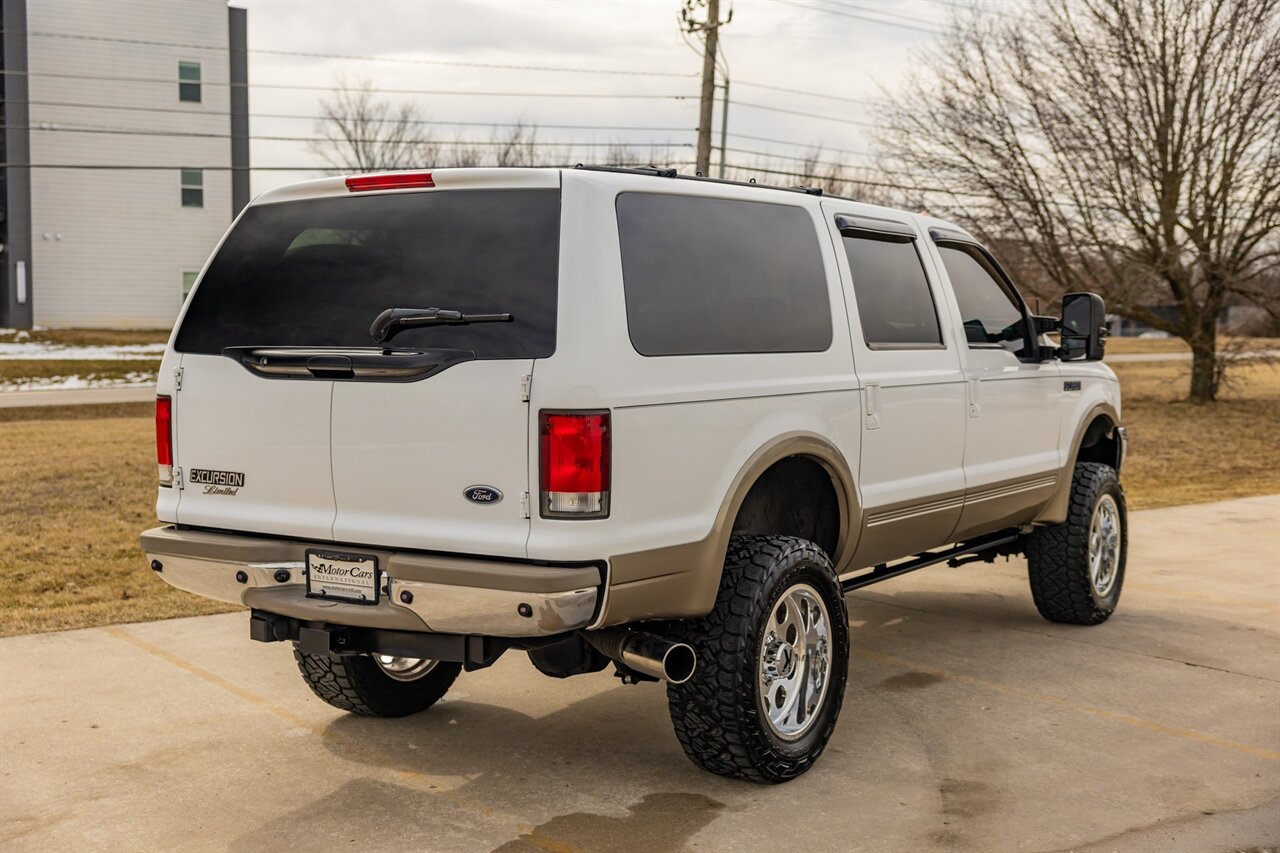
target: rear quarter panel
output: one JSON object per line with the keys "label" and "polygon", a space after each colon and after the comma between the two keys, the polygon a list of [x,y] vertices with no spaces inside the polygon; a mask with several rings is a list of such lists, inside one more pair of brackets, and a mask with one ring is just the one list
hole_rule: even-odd
{"label": "rear quarter panel", "polygon": [[[810,212],[828,281],[834,341],[823,353],[643,357],[633,349],[628,333],[614,201],[619,191],[705,194],[705,190],[692,182],[592,173],[589,181],[569,171],[564,177],[559,332],[556,355],[534,366],[532,409],[611,409],[613,421],[611,517],[598,520],[540,519],[534,494],[528,551],[530,558],[552,560],[611,559],[612,586],[644,585],[664,576],[663,587],[671,590],[673,612],[647,615],[690,615],[710,609],[723,552],[705,566],[673,563],[612,561],[620,555],[660,551],[707,540],[738,477],[755,453],[777,436],[792,433],[824,438],[856,471],[860,428],[859,386],[854,375],[845,309],[832,247],[820,225],[816,204],[778,192],[778,203],[794,203]],[[724,187],[723,195],[753,201],[775,201],[757,189]],[[537,484],[537,435],[530,432],[531,483]],[[714,569],[710,588],[701,576]],[[693,596],[680,601],[681,588]]]}

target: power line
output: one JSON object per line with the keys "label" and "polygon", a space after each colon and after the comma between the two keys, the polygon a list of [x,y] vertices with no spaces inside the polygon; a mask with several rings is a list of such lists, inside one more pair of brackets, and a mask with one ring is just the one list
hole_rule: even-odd
{"label": "power line", "polygon": [[[610,75],[662,77],[687,79],[697,77],[697,74],[625,69],[597,69],[573,67],[469,62],[462,61],[391,57],[253,48],[249,48],[247,53],[311,58],[334,59],[473,68]],[[153,40],[98,36],[42,31],[29,31],[26,35],[47,38],[56,38],[96,42],[119,43],[143,46],[157,46],[227,52],[229,47],[223,46]]]}
{"label": "power line", "polygon": [[844,118],[810,113],[746,102],[731,100],[729,104],[738,106],[809,118],[865,127],[877,127],[878,125],[872,122]]}
{"label": "power line", "polygon": [[[599,142],[516,140],[426,140],[423,145],[460,146],[499,146],[516,145],[524,147],[565,147],[588,148],[629,147],[636,148],[662,148],[687,147],[692,143],[682,142]],[[14,126],[6,125],[6,130],[30,130],[40,132],[62,132],[94,134],[185,138],[203,138],[230,139],[233,135],[226,133],[171,131],[121,128]],[[329,142],[329,137],[310,136],[248,135],[250,141]],[[339,140],[364,144],[401,144],[403,140],[385,140],[374,138],[358,138],[353,140]]]}
{"label": "power line", "polygon": [[798,89],[744,81],[734,80],[733,85],[742,86],[823,99],[864,105],[875,106],[879,102],[869,99],[855,98],[833,95]]}
{"label": "power line", "polygon": [[[447,90],[378,89],[379,93],[443,96],[547,98],[690,100],[697,96],[666,94],[529,92],[469,91]],[[102,75],[86,75],[67,73],[0,70],[2,75],[102,81],[107,82],[130,82],[174,85],[180,82],[175,78],[161,78]],[[223,81],[200,81],[204,85],[219,87],[244,87],[262,89],[332,92],[333,86],[271,83],[235,83]]]}
{"label": "power line", "polygon": [[[231,111],[202,110],[156,107],[145,107],[53,101],[11,101],[11,104],[24,103],[34,106],[47,106],[152,113],[168,113],[192,116],[230,116]],[[546,129],[643,131],[664,132],[685,132],[691,129],[685,127],[553,124],[539,123],[533,126]],[[430,126],[511,128],[531,126],[529,122],[487,122],[443,121],[431,119],[403,120],[405,124]],[[331,120],[330,116],[313,114],[266,113],[252,112],[250,118],[313,120]],[[370,123],[385,123],[402,122],[399,118],[369,119],[360,119]],[[345,120],[353,120],[353,117],[336,117]]]}
{"label": "power line", "polygon": [[953,28],[946,22],[930,20],[923,21],[919,18],[879,8],[870,8],[852,3],[837,2],[833,0],[829,5],[837,6],[843,10],[852,10],[856,13],[867,13],[889,18],[897,19],[918,25],[922,23],[929,26],[938,27],[945,31]]}
{"label": "power line", "polygon": [[839,11],[821,6],[814,6],[788,0],[774,0],[774,2],[810,11],[824,12],[828,14],[861,21],[899,27],[940,36],[944,31],[925,27],[915,24],[882,19],[854,13]]}
{"label": "power line", "polygon": [[[342,59],[375,62],[482,68],[505,70],[543,71],[614,75],[644,76],[686,79],[697,77],[697,73],[686,73],[609,69],[591,69],[548,66],[484,63],[359,55],[261,49],[250,49],[249,53],[304,57]],[[32,36],[136,45],[173,47],[217,51],[228,50],[222,47],[175,42],[35,31],[27,33]],[[748,87],[837,101],[873,105],[874,101],[755,82],[734,80],[735,84]]]}
{"label": "power line", "polygon": [[792,146],[811,150],[816,149],[830,152],[866,156],[875,156],[877,152],[864,149],[849,149],[829,147],[819,143],[815,143],[786,140],[729,132],[727,136],[734,138]]}

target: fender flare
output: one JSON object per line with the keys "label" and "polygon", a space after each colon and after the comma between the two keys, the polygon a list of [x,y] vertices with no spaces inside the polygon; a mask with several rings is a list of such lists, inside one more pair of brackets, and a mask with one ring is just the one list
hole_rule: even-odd
{"label": "fender flare", "polygon": [[815,460],[829,473],[839,505],[840,528],[834,561],[838,573],[845,570],[852,557],[862,525],[861,504],[852,471],[846,459],[828,440],[811,432],[798,431],[778,434],[756,450],[733,477],[707,536],[695,542],[610,557],[610,578],[605,602],[592,628],[652,619],[701,618],[714,608],[733,525],[748,493],[765,471],[782,459],[800,455]]}
{"label": "fender flare", "polygon": [[734,522],[747,496],[763,474],[776,463],[789,457],[802,456],[818,462],[828,473],[839,504],[838,510],[840,529],[833,561],[838,573],[851,561],[861,530],[862,508],[853,472],[843,454],[828,441],[817,434],[805,432],[791,432],[779,435],[758,449],[744,464],[734,479],[719,513],[713,533],[718,534],[716,547],[721,564],[726,553]]}
{"label": "fender flare", "polygon": [[1119,413],[1110,403],[1100,402],[1091,407],[1083,418],[1078,422],[1066,463],[1060,471],[1057,484],[1053,495],[1034,520],[1035,522],[1060,523],[1066,520],[1074,470],[1084,439],[1091,425],[1100,417],[1105,418],[1109,424],[1104,434],[1110,438],[1121,424]]}

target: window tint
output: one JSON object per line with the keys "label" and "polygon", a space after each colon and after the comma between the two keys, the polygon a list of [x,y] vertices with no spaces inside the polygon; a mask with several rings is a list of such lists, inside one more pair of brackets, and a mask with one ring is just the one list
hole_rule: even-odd
{"label": "window tint", "polygon": [[202,101],[201,82],[201,65],[197,62],[181,61],[178,63],[179,95],[180,101],[189,102],[198,102]]}
{"label": "window tint", "polygon": [[203,207],[203,175],[201,169],[182,168],[180,172],[181,190],[181,204],[185,207]]}
{"label": "window tint", "polygon": [[1023,313],[1016,298],[1010,293],[988,260],[975,249],[942,245],[939,249],[959,305],[967,339],[970,345],[1005,344],[1015,352],[1023,348]]}
{"label": "window tint", "polygon": [[914,240],[895,236],[861,234],[842,238],[848,259],[864,339],[870,347],[934,347],[942,345],[938,317],[925,272]]}
{"label": "window tint", "polygon": [[559,190],[457,190],[417,193],[334,197],[250,206],[222,245],[193,296],[175,345],[181,352],[215,354],[230,346],[372,347],[371,325],[380,312],[392,307],[456,309],[466,313],[512,313],[513,322],[414,328],[399,333],[393,347],[447,348],[474,351],[479,359],[547,357],[554,352],[558,272]]}
{"label": "window tint", "polygon": [[833,341],[828,287],[813,219],[803,208],[766,203],[625,192],[616,200],[629,334],[636,350],[646,356],[732,353],[808,352],[826,350]]}

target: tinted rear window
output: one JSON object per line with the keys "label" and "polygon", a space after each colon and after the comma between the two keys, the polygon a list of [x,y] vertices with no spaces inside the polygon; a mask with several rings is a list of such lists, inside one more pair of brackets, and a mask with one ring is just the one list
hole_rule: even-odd
{"label": "tinted rear window", "polygon": [[249,208],[223,245],[196,290],[175,344],[181,352],[215,354],[230,346],[366,347],[376,345],[368,330],[378,314],[389,307],[442,308],[478,313],[512,313],[514,322],[403,330],[392,342],[395,347],[438,347],[474,351],[480,359],[547,357],[555,349],[559,216],[559,190],[455,190],[424,193],[339,197],[270,204]]}
{"label": "tinted rear window", "polygon": [[913,239],[869,234],[865,236],[843,236],[843,242],[847,255],[864,339],[869,346],[908,348],[941,346],[942,342],[937,314],[926,276]]}
{"label": "tinted rear window", "polygon": [[777,204],[625,192],[616,201],[629,332],[635,350],[646,356],[825,351],[832,342],[832,325],[827,284],[813,220],[805,209]]}

